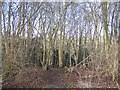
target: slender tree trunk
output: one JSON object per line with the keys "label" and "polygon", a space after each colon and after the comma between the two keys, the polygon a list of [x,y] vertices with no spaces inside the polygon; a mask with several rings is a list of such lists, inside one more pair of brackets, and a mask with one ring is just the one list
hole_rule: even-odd
{"label": "slender tree trunk", "polygon": [[[103,37],[104,45],[103,50],[106,50],[104,52],[105,58],[104,56],[105,61],[104,65],[106,66],[109,65],[110,67],[109,62],[108,56],[109,58],[108,53],[108,47],[109,43],[108,40],[109,42],[108,33],[108,22],[107,15],[108,17],[107,13],[108,14],[107,6],[107,2],[103,2],[102,5],[102,13],[103,21],[103,25],[104,29],[103,27],[104,31],[103,29],[104,36]],[[110,68],[106,67],[104,67],[108,69]]]}
{"label": "slender tree trunk", "polygon": [[78,55],[78,59],[77,63],[81,62],[83,60],[82,49],[82,45],[81,47],[82,41],[82,32],[80,28],[79,33],[80,33],[79,36],[79,46]]}
{"label": "slender tree trunk", "polygon": [[119,20],[119,26],[118,31],[119,35],[118,40],[118,83],[120,86],[120,18]]}
{"label": "slender tree trunk", "polygon": [[[115,29],[116,34],[115,32],[115,37],[117,37],[117,33],[118,33],[119,37],[118,35],[118,84],[120,89],[120,16],[119,18],[120,14],[120,13],[118,13],[117,14],[117,15],[115,19],[116,23],[115,21],[116,24]],[[120,11],[120,3],[119,1],[118,6],[116,5],[118,8],[118,12]],[[118,30],[117,28],[118,26]],[[119,32],[117,32],[117,31],[118,31]]]}
{"label": "slender tree trunk", "polygon": [[[1,18],[2,14],[2,2],[0,0],[0,71],[2,71],[2,16]],[[0,75],[0,89],[2,89],[2,77]],[[0,72],[0,74],[1,74],[1,73]]]}
{"label": "slender tree trunk", "polygon": [[61,3],[59,3],[59,7],[57,8],[59,8],[58,13],[59,14],[58,19],[58,25],[60,33],[59,42],[59,67],[62,67],[63,65],[62,59],[62,55],[63,53],[62,54],[63,49],[62,45],[63,47],[62,43],[63,45],[62,34],[62,27],[61,23],[62,25],[61,19],[61,15],[60,17],[61,11]]}
{"label": "slender tree trunk", "polygon": [[25,3],[23,2],[21,2],[22,6],[22,26],[23,24],[22,31],[22,38],[21,42],[23,43],[21,43],[22,53],[21,52],[22,55],[22,62],[25,62],[25,58],[26,60],[25,56],[26,52],[25,54]]}
{"label": "slender tree trunk", "polygon": [[[0,72],[2,68],[2,16],[1,18],[2,14],[2,2],[0,0]],[[1,80],[2,77],[0,77],[0,83],[2,83]],[[1,89],[1,84],[0,87]]]}
{"label": "slender tree trunk", "polygon": [[5,43],[6,53],[9,58],[10,55],[10,17],[11,19],[10,14],[10,9],[11,11],[10,7],[11,9],[11,3],[9,1],[9,5],[8,16],[8,20],[7,31],[5,33]]}
{"label": "slender tree trunk", "polygon": [[104,50],[106,50],[108,46],[108,40],[109,42],[108,38],[109,40],[108,35],[108,28],[107,15],[108,14],[107,11],[108,13],[107,8],[107,2],[103,2],[102,5],[103,3],[102,8],[103,19],[104,25],[104,32],[103,30],[104,34]]}
{"label": "slender tree trunk", "polygon": [[60,29],[60,34],[59,47],[59,67],[62,67],[62,63],[63,65],[62,60],[62,55],[63,53],[62,54],[63,49],[62,45],[63,47],[62,43],[63,45],[62,41],[63,43],[62,38],[62,31]]}

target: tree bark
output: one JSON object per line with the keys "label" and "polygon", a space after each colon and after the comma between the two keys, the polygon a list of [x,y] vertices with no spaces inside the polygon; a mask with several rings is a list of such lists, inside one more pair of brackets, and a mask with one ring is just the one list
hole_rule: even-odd
{"label": "tree bark", "polygon": [[120,18],[119,20],[119,26],[118,31],[119,29],[118,34],[119,32],[118,43],[118,83],[120,86]]}
{"label": "tree bark", "polygon": [[[0,1],[0,72],[2,68],[2,17],[1,16],[2,16],[2,2]],[[0,77],[0,83],[1,83],[1,79],[2,77]],[[0,74],[2,74],[0,73]],[[0,85],[0,86],[2,86]],[[0,87],[0,88],[2,88]]]}

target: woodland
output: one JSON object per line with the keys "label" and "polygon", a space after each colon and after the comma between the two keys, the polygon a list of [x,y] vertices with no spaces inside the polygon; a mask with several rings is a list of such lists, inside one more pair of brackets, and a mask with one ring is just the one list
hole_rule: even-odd
{"label": "woodland", "polygon": [[10,2],[6,1],[0,2],[0,57],[2,62],[0,66],[2,81],[2,88],[116,88],[120,89],[120,75],[119,71],[120,63],[120,2],[28,2],[15,2],[11,0]]}

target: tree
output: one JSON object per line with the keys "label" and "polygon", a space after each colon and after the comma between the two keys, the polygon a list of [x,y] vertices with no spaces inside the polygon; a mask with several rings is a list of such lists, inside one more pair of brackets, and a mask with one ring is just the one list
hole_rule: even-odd
{"label": "tree", "polygon": [[[0,67],[0,71],[2,71],[2,22],[1,24],[2,20],[2,16],[1,18],[2,14],[2,2],[0,0],[0,64],[1,62]],[[0,77],[0,81],[2,84],[2,76],[1,76]],[[2,87],[0,84],[0,89]],[[1,75],[1,73],[0,74]]]}
{"label": "tree", "polygon": [[[120,86],[120,71],[119,73],[120,69],[120,19],[119,17],[118,24],[119,22],[118,31],[118,36],[119,34],[118,39],[118,83]],[[118,9],[119,7],[118,11],[120,11],[120,3],[119,2],[118,6],[119,4]]]}

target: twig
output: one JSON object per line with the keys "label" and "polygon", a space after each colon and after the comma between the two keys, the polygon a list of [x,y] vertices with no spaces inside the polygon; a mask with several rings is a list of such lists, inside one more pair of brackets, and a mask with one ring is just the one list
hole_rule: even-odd
{"label": "twig", "polygon": [[91,56],[93,55],[91,54],[79,63],[74,66],[75,67],[76,67],[84,62]]}
{"label": "twig", "polygon": [[120,87],[117,81],[115,81],[119,90],[120,90]]}

